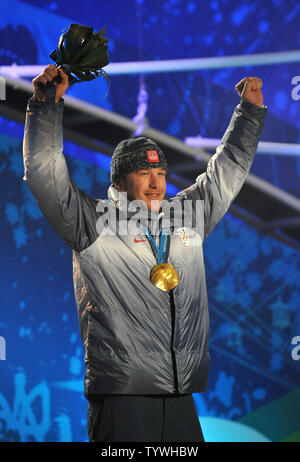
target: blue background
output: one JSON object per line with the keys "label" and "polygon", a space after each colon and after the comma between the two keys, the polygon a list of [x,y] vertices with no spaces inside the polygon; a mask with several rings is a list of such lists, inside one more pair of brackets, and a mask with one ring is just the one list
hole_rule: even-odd
{"label": "blue background", "polygon": [[[1,238],[0,335],[6,342],[6,359],[0,361],[0,441],[87,441],[86,418],[87,403],[83,396],[84,362],[73,291],[71,251],[49,226],[23,182],[22,144],[23,126],[3,117],[0,121],[0,224]],[[260,440],[300,440],[299,362],[291,358],[291,339],[300,334],[300,263],[299,252],[263,234],[228,213],[209,237],[204,245],[211,324],[211,367],[207,392],[193,395],[207,441]],[[95,1],[73,2],[34,0],[26,2],[7,0],[0,8],[0,64],[49,64],[49,54],[56,46],[60,32],[72,22],[90,25],[99,31],[106,23],[111,62],[221,56],[299,49],[300,41],[299,23],[300,5],[291,1],[247,1],[235,2],[231,0],[204,2],[188,0],[151,1],[115,0],[100,4]],[[300,141],[300,103],[291,99],[291,78],[299,73],[299,63],[267,66],[145,75],[145,80],[149,97],[147,117],[152,127],[184,140],[186,136],[222,137],[237,101],[233,86],[245,75],[258,75],[263,78],[265,102],[269,109],[262,140],[295,143]],[[107,84],[104,79],[78,85],[69,90],[69,94],[131,118],[136,115],[139,75],[111,76],[111,86],[106,99]],[[97,154],[65,140],[64,149],[72,179],[89,194],[105,199],[109,180],[109,159],[102,154]],[[300,198],[300,158],[257,155],[251,172]],[[143,27],[139,30],[138,13],[142,14]]]}

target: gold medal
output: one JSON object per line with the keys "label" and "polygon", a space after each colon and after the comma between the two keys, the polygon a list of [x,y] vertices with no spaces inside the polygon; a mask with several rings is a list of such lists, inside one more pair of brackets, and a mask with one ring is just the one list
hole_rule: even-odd
{"label": "gold medal", "polygon": [[159,289],[163,291],[167,291],[171,290],[177,286],[179,278],[177,273],[175,269],[171,264],[166,263],[162,263],[156,265],[152,268],[150,276],[151,280],[155,286]]}

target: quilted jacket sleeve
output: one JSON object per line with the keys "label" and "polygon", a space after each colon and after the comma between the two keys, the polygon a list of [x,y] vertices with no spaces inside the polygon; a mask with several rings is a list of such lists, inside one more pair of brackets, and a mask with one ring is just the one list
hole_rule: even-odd
{"label": "quilted jacket sleeve", "polygon": [[194,207],[201,207],[204,216],[203,241],[217,224],[227,211],[231,203],[235,198],[239,192],[251,167],[264,124],[266,113],[266,107],[258,107],[247,101],[242,101],[235,109],[228,127],[221,141],[220,145],[208,163],[206,171],[198,176],[194,184],[188,188],[178,193],[179,198],[192,200]]}
{"label": "quilted jacket sleeve", "polygon": [[62,153],[63,147],[63,134],[62,123],[64,102],[55,103],[53,95],[49,94],[45,103],[39,101],[33,96],[28,103],[26,115],[23,145],[24,175],[23,179],[33,195],[41,211],[56,231],[70,247],[77,251],[87,248],[97,237],[95,224],[97,200],[91,197],[79,189],[74,181],[70,178],[65,158]]}

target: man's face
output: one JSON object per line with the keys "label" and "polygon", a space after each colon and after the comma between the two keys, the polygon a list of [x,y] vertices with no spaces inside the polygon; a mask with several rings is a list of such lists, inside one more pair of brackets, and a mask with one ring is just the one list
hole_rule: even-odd
{"label": "man's face", "polygon": [[143,200],[149,209],[153,211],[158,211],[160,207],[160,203],[164,198],[166,190],[166,171],[161,168],[150,168],[148,169],[141,169],[130,173],[120,181],[117,181],[115,185],[119,191],[126,192],[129,200]]}

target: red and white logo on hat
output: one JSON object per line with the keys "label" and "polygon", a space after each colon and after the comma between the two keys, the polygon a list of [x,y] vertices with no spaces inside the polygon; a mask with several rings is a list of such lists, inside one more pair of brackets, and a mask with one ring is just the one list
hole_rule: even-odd
{"label": "red and white logo on hat", "polygon": [[158,151],[156,150],[147,150],[146,153],[147,154],[147,158],[148,162],[159,162],[159,160]]}

